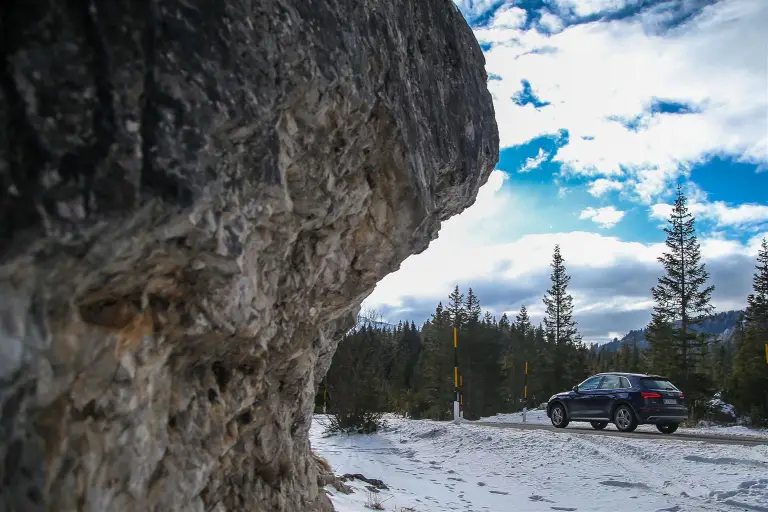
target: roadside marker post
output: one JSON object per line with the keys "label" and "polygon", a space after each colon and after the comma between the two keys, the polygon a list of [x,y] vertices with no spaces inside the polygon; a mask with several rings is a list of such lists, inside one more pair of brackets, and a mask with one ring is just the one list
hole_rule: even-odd
{"label": "roadside marker post", "polygon": [[526,423],[527,403],[527,395],[528,387],[527,383],[528,377],[528,363],[526,360],[525,364],[524,381],[524,405],[522,419],[523,423]]}
{"label": "roadside marker post", "polygon": [[765,346],[766,359],[766,363],[768,363],[768,343],[766,343]]}
{"label": "roadside marker post", "polygon": [[455,396],[453,407],[454,422],[459,424],[460,418],[460,404],[461,400],[460,391],[460,386],[458,364],[457,341],[457,328],[454,326],[453,333],[454,357],[454,374]]}

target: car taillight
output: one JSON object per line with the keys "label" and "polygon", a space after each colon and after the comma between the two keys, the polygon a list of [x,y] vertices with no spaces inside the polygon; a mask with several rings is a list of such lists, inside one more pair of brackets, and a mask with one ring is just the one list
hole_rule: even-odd
{"label": "car taillight", "polygon": [[681,392],[679,396],[680,399],[684,399],[685,397],[684,393]]}
{"label": "car taillight", "polygon": [[641,392],[641,397],[644,399],[660,399],[661,397],[662,396],[658,393],[654,392]]}

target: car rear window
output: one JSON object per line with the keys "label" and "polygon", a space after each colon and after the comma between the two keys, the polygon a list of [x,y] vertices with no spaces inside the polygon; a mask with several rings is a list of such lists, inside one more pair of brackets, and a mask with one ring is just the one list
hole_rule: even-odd
{"label": "car rear window", "polygon": [[641,386],[646,389],[661,390],[676,391],[680,391],[669,380],[663,379],[643,378],[645,379],[641,379]]}

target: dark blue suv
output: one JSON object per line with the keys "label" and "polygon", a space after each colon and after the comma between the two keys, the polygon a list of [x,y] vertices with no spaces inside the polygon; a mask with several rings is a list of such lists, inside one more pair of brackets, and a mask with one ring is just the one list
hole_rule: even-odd
{"label": "dark blue suv", "polygon": [[547,414],[556,428],[564,428],[572,421],[590,422],[593,428],[599,430],[603,429],[610,423],[614,423],[620,432],[633,432],[639,424],[655,424],[660,432],[670,434],[676,431],[679,424],[688,418],[688,409],[684,394],[667,379],[656,375],[624,373],[601,373],[587,379],[568,392],[559,393],[548,399]]}

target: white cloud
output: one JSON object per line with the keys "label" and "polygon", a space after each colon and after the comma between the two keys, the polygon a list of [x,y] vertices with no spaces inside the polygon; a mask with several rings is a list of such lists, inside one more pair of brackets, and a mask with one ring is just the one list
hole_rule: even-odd
{"label": "white cloud", "polygon": [[612,206],[607,206],[609,207],[595,208],[589,207],[581,211],[579,218],[583,220],[585,219],[589,219],[598,224],[604,228],[611,228],[621,221],[625,214],[625,212],[617,209]]}
{"label": "white cloud", "polygon": [[521,8],[512,6],[514,7],[505,7],[496,12],[491,26],[495,28],[518,28],[523,26],[526,20],[527,15],[525,10]]}
{"label": "white cloud", "polygon": [[[550,37],[529,29],[491,27],[475,30],[478,40],[498,43],[486,54],[487,70],[503,78],[488,84],[495,103],[502,147],[517,145],[543,134],[553,134],[563,127],[570,131],[570,142],[554,156],[571,174],[611,178],[626,178],[640,199],[649,204],[665,191],[667,185],[694,164],[714,154],[726,153],[749,162],[768,162],[768,96],[765,92],[765,78],[768,68],[765,53],[764,20],[768,18],[768,3],[763,0],[726,0],[710,6],[690,22],[662,36],[646,33],[642,18],[576,25]],[[682,115],[657,115],[645,119],[645,128],[634,132],[612,118],[632,119],[644,112],[655,97],[698,105],[701,111]],[[520,106],[511,98],[523,78],[529,80],[537,96],[551,105],[536,110],[531,104]],[[573,3],[586,12],[592,12],[605,2]]]}
{"label": "white cloud", "polygon": [[[569,288],[574,297],[580,329],[595,329],[593,321],[601,321],[607,326],[602,339],[607,339],[607,331],[625,331],[640,327],[648,320],[643,312],[650,309],[650,288],[663,270],[657,259],[665,249],[664,243],[643,243],[587,231],[529,234],[510,241],[499,234],[508,230],[517,217],[522,224],[530,211],[518,202],[512,194],[514,182],[505,186],[508,176],[500,171],[494,171],[472,207],[445,223],[438,238],[423,253],[409,257],[398,271],[383,278],[364,306],[379,310],[384,306],[407,309],[409,301],[425,301],[433,307],[450,293],[456,283],[474,284],[491,281],[493,289],[506,289],[513,286],[535,289],[517,302],[511,297],[502,309],[492,311],[496,316],[506,311],[512,313],[524,302],[537,322],[541,317],[541,298],[545,291],[553,247],[559,243],[569,272],[574,277]],[[734,283],[733,273],[726,275],[715,283],[719,295],[714,304],[719,308],[742,307],[753,268],[740,262],[734,270],[733,262],[753,261],[765,232],[756,235],[744,244],[724,238],[701,237],[703,259],[710,270],[723,267],[742,275],[744,283]],[[623,315],[635,312],[620,324],[612,324],[604,315]],[[593,209],[586,216],[591,219],[600,218],[601,210],[611,213],[613,208]],[[605,291],[606,284],[612,279],[617,280],[616,288]],[[584,282],[579,276],[594,275],[592,282]],[[400,318],[412,318],[405,310]],[[728,287],[737,289],[733,291],[718,291]]]}
{"label": "white cloud", "polygon": [[[768,222],[768,205],[744,203],[736,205],[730,205],[723,201],[709,201],[706,193],[691,183],[688,194],[688,211],[698,219],[712,221],[717,228],[748,228],[752,226],[759,226]],[[672,205],[667,203],[655,203],[649,209],[650,218],[667,221],[672,211]]]}
{"label": "white cloud", "polygon": [[539,148],[539,150],[536,156],[527,159],[522,167],[517,171],[523,173],[529,172],[535,169],[541,165],[550,155],[550,154],[544,151],[543,148]]}
{"label": "white cloud", "polygon": [[651,218],[664,221],[668,220],[672,212],[673,208],[672,204],[662,203],[658,203],[653,205],[649,209]]}
{"label": "white cloud", "polygon": [[539,25],[544,29],[552,33],[560,32],[563,28],[563,24],[561,18],[557,16],[545,11],[543,12],[539,21]]}
{"label": "white cloud", "polygon": [[706,215],[710,215],[715,218],[719,226],[735,226],[739,227],[744,225],[764,222],[768,221],[768,206],[759,204],[741,204],[732,208],[722,201],[707,204],[708,210]]}
{"label": "white cloud", "polygon": [[[515,202],[513,197],[503,189],[503,184],[509,177],[501,170],[494,170],[489,177],[488,181],[480,189],[474,204],[460,215],[454,217],[443,223],[438,240],[433,245],[440,241],[448,240],[452,243],[485,243],[489,241],[487,237],[492,230],[488,229],[490,224],[496,223],[501,216],[505,215],[507,210],[514,206]],[[477,229],[481,225],[486,229]]]}
{"label": "white cloud", "polygon": [[623,241],[615,237],[607,237],[596,233],[580,232],[526,235],[515,241],[496,244],[466,244],[453,238],[460,238],[462,234],[455,232],[450,237],[441,232],[440,237],[432,243],[427,251],[410,257],[401,266],[400,270],[383,279],[366,302],[373,307],[384,304],[398,305],[405,294],[411,297],[434,297],[439,301],[449,293],[455,282],[478,280],[490,276],[502,280],[524,279],[532,274],[548,271],[554,245],[559,243],[568,267],[609,268],[622,260],[632,261],[645,264],[654,263],[664,246]]}
{"label": "white cloud", "polygon": [[600,178],[590,183],[588,190],[589,193],[595,197],[601,197],[608,192],[613,190],[617,191],[621,191],[623,187],[622,182],[616,180],[612,180],[603,178]]}
{"label": "white cloud", "polygon": [[437,297],[439,301],[449,292],[455,282],[476,280],[486,276],[502,279],[523,279],[533,273],[547,271],[554,245],[559,243],[569,265],[588,267],[608,267],[623,259],[647,263],[655,262],[663,245],[646,245],[588,232],[558,233],[527,235],[513,241],[500,241],[492,226],[509,227],[509,220],[522,213],[504,185],[506,174],[496,169],[482,188],[475,203],[462,214],[445,221],[437,239],[432,242],[427,250],[404,261],[399,270],[381,281],[367,302],[372,308],[383,304],[399,305],[403,296],[417,297]]}
{"label": "white cloud", "polygon": [[586,16],[606,11],[616,11],[633,3],[638,3],[630,0],[560,0],[552,2],[561,9],[566,8],[573,11],[578,16]]}

